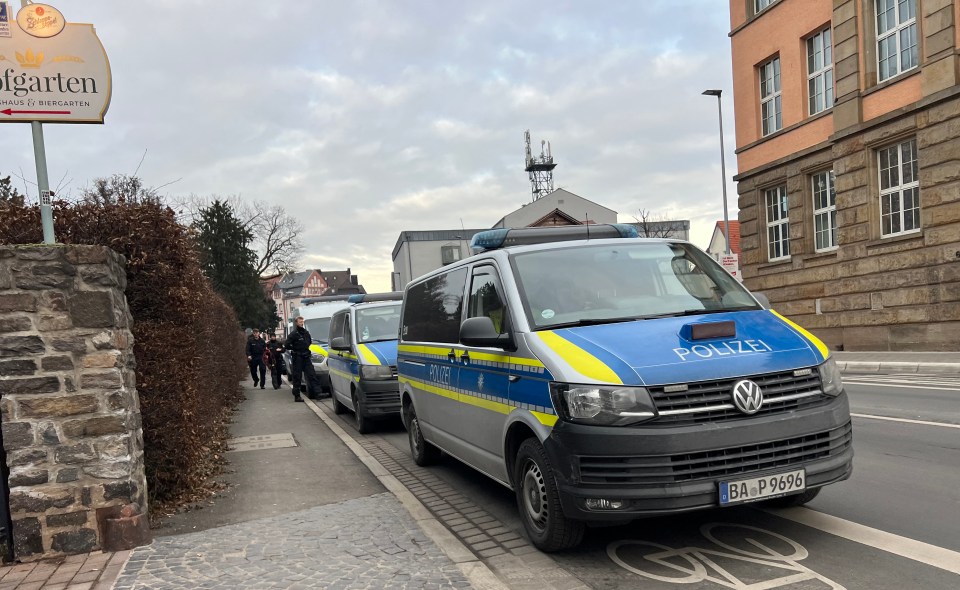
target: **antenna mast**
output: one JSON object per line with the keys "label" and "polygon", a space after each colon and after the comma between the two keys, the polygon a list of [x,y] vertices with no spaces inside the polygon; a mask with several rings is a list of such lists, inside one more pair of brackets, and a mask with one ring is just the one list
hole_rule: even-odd
{"label": "antenna mast", "polygon": [[556,166],[553,160],[549,142],[541,141],[541,153],[539,157],[532,157],[530,133],[527,129],[524,134],[525,140],[525,171],[528,172],[532,190],[532,202],[554,191],[553,171]]}

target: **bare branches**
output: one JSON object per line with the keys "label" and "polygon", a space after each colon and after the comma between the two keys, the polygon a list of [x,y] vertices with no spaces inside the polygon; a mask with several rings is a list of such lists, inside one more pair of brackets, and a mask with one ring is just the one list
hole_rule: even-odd
{"label": "bare branches", "polygon": [[643,209],[639,209],[638,215],[633,216],[637,223],[638,231],[640,237],[656,238],[680,237],[684,237],[684,231],[687,229],[684,222],[667,220],[661,215],[654,214],[650,211]]}
{"label": "bare branches", "polygon": [[278,273],[295,270],[304,251],[301,236],[304,230],[299,220],[289,215],[281,205],[271,205],[261,200],[247,201],[236,195],[225,198],[212,196],[208,199],[197,195],[192,195],[178,203],[190,218],[195,218],[199,210],[207,205],[211,200],[218,199],[228,202],[245,230],[249,231],[253,237],[250,246],[257,256],[256,269],[259,275]]}

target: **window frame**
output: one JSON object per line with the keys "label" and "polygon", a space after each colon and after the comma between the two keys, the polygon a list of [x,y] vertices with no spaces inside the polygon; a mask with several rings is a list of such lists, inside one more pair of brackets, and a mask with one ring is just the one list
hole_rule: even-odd
{"label": "window frame", "polygon": [[[400,341],[427,342],[455,345],[459,344],[459,330],[467,301],[465,293],[469,277],[468,267],[463,265],[432,276],[408,286],[405,292],[401,315]],[[432,294],[428,292],[444,280],[454,280],[458,282],[454,289],[445,288],[446,295],[458,298],[457,313],[449,312],[442,318],[437,309],[420,308],[420,304],[443,304],[442,300],[436,300],[436,293]],[[414,314],[423,325],[410,323]],[[425,290],[422,303],[419,289]],[[414,325],[417,329],[410,335],[410,329]]]}
{"label": "window frame", "polygon": [[753,4],[754,8],[754,15],[759,14],[777,2],[779,0],[754,0]]}
{"label": "window frame", "polygon": [[[831,109],[835,100],[833,51],[832,38],[832,29],[829,25],[806,39],[808,110],[809,117]],[[817,79],[822,79],[822,95],[815,92]],[[819,50],[821,65],[819,69],[815,69],[817,50]],[[823,97],[822,105],[815,105],[817,95]]]}
{"label": "window frame", "polygon": [[[758,73],[760,96],[761,137],[767,137],[783,129],[782,113],[780,56],[777,54],[758,66]],[[769,118],[765,112],[765,107],[772,104],[773,116]],[[774,128],[770,129],[766,126],[768,120],[773,120]],[[773,87],[767,94],[768,79]],[[766,77],[769,65],[770,78]]]}
{"label": "window frame", "polygon": [[[838,250],[838,233],[836,203],[835,172],[832,168],[812,173],[809,177],[811,190],[814,251],[820,253]],[[826,180],[827,187],[824,192],[817,189],[817,177],[822,175]],[[827,195],[827,205],[818,208],[818,196],[825,192]],[[820,234],[827,234],[829,238],[828,245],[821,247],[819,238]],[[826,219],[828,227],[822,229],[820,219]]]}
{"label": "window frame", "polygon": [[[779,262],[791,259],[790,246],[789,199],[786,183],[763,189],[764,206],[766,221],[767,261],[772,262]],[[775,209],[780,210],[782,205],[783,210],[776,219],[771,220],[771,211]],[[770,196],[778,197],[775,207],[771,206]],[[780,255],[775,257],[775,245],[780,245]],[[771,235],[775,232],[779,235],[778,239],[774,240]]]}
{"label": "window frame", "polygon": [[[448,245],[441,245],[441,264],[444,266],[458,262],[463,259],[463,253],[460,245]],[[456,258],[449,260],[447,254],[452,252],[456,252]]]}
{"label": "window frame", "polygon": [[[472,268],[467,290],[464,311],[464,318],[479,317],[492,317],[488,315],[474,315],[474,309],[475,295],[478,279],[486,283],[492,284],[495,293],[500,302],[502,311],[501,322],[498,333],[502,335],[512,333],[512,323],[508,304],[497,267],[492,264],[486,263],[477,265]],[[488,281],[485,277],[489,277]]]}
{"label": "window frame", "polygon": [[[875,34],[876,44],[877,82],[881,83],[896,77],[906,72],[919,67],[919,22],[917,18],[917,0],[903,0],[904,4],[912,7],[912,16],[901,23],[900,6],[901,0],[873,0]],[[895,60],[896,70],[884,76],[882,44],[893,37],[895,50],[892,56]],[[912,65],[904,68],[903,59],[902,34],[912,28]],[[882,14],[892,11],[895,23],[885,31],[881,32],[880,20]],[[893,2],[892,9],[888,8],[881,13],[880,3]]]}
{"label": "window frame", "polygon": [[[878,205],[880,238],[885,239],[920,233],[922,229],[920,213],[919,155],[916,136],[877,148],[876,156],[878,179]],[[909,208],[911,221],[914,221],[916,225],[910,229],[904,229],[907,219],[904,195],[908,190],[913,192],[913,206]],[[904,146],[910,146],[909,155],[913,158],[909,161],[910,165],[912,181],[904,183]],[[897,157],[896,167],[883,168],[882,159],[884,153],[894,149]],[[884,187],[884,172],[897,170],[897,183]],[[892,231],[895,219],[899,224],[899,231],[884,232],[884,218],[891,218],[890,227]],[[884,213],[884,204],[885,198],[890,198],[889,205],[889,213]],[[893,210],[893,199],[896,195],[898,210]],[[889,173],[886,178],[889,182]]]}

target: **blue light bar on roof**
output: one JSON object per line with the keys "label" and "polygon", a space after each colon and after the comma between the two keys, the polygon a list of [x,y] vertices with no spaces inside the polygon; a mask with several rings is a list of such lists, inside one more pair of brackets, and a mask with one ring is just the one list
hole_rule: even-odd
{"label": "blue light bar on roof", "polygon": [[589,239],[628,238],[637,238],[639,235],[636,228],[628,224],[588,224],[584,225],[542,227],[538,228],[494,229],[475,234],[470,245],[471,249],[477,253],[489,250],[521,245]]}
{"label": "blue light bar on roof", "polygon": [[398,301],[403,299],[403,292],[388,292],[384,293],[358,294],[349,295],[347,302],[350,303],[361,303],[383,301]]}

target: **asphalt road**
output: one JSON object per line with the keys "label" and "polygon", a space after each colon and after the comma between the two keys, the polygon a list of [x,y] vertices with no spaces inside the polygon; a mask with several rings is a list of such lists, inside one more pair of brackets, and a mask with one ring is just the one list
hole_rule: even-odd
{"label": "asphalt road", "polygon": [[[960,584],[960,433],[960,379],[914,375],[904,377],[846,375],[845,381],[854,417],[855,470],[851,480],[829,487],[806,508],[770,512],[756,506],[743,506],[665,518],[638,521],[626,526],[590,530],[579,548],[551,556],[556,563],[594,589],[636,588],[641,580],[644,588],[672,588],[681,583],[688,588],[914,588],[955,590]],[[447,457],[429,471],[485,509],[505,527],[522,534],[513,493],[453,459]],[[398,449],[407,450],[407,434],[398,422],[383,424],[376,435]]]}

